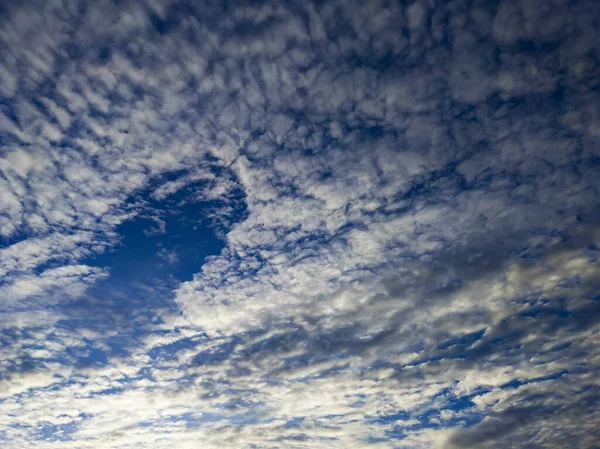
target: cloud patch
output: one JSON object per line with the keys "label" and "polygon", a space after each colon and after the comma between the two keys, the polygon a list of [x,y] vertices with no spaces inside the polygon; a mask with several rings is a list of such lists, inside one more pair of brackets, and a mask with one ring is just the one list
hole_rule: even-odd
{"label": "cloud patch", "polygon": [[0,340],[0,438],[4,447],[79,448],[173,447],[242,448],[468,448],[597,446],[599,290],[598,142],[598,4],[588,0],[541,2],[508,0],[487,2],[267,2],[33,2],[5,6],[0,41]]}

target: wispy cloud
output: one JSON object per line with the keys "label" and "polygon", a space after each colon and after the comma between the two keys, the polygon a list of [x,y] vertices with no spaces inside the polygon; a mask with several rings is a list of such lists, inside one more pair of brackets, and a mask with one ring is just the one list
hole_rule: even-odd
{"label": "wispy cloud", "polygon": [[598,162],[600,143],[598,5],[593,0],[539,2],[506,0],[499,2],[272,2],[26,2],[2,7],[0,88],[0,437],[3,447],[78,448],[180,447],[235,448],[397,448],[596,447],[598,440],[599,227]]}

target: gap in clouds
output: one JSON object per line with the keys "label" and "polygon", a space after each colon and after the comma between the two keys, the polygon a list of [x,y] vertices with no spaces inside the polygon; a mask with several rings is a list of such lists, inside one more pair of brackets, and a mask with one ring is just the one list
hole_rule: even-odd
{"label": "gap in clouds", "polygon": [[[180,283],[192,279],[194,274],[199,272],[206,258],[220,254],[225,247],[224,234],[227,226],[244,219],[247,212],[242,192],[234,187],[226,198],[206,199],[206,192],[212,182],[192,182],[165,196],[155,194],[160,187],[170,183],[185,182],[186,171],[170,173],[153,182],[150,187],[132,197],[133,217],[119,225],[115,231],[120,237],[119,243],[100,254],[81,261],[83,263],[104,268],[109,272],[108,277],[90,287],[84,296],[68,303],[56,305],[55,309],[65,318],[56,324],[65,330],[86,329],[100,333],[87,339],[88,346],[74,350],[69,354],[78,366],[104,365],[113,357],[126,357],[138,338],[150,332],[149,327],[160,324],[162,313],[180,314],[172,290]],[[213,172],[216,180],[228,176],[225,169],[215,168]],[[105,344],[102,348],[95,347],[94,340],[101,334]]]}
{"label": "gap in clouds", "polygon": [[[176,181],[186,175],[185,171],[168,173],[146,190],[135,195],[131,200],[133,217],[120,224],[115,230],[121,241],[101,254],[90,257],[84,263],[101,267],[109,270],[110,276],[95,287],[101,289],[107,286],[120,289],[133,283],[147,281],[153,277],[170,278],[177,283],[193,279],[194,274],[199,272],[206,257],[219,254],[225,246],[222,229],[227,223],[243,220],[246,210],[241,191],[233,191],[230,198],[203,199],[200,192],[206,189],[208,183],[204,181],[193,182],[167,196],[158,198],[154,195],[158,185]],[[223,170],[217,170],[214,177],[222,175]]]}
{"label": "gap in clouds", "polygon": [[194,273],[198,272],[206,256],[218,254],[224,246],[222,241],[211,227],[206,216],[208,210],[218,206],[216,202],[202,203],[195,202],[189,191],[179,192],[164,200],[154,200],[147,193],[138,197],[136,203],[140,205],[135,217],[126,221],[117,227],[116,232],[120,238],[119,244],[98,256],[90,258],[86,263],[110,269],[110,277],[104,282],[114,287],[123,287],[132,282],[145,280],[157,275],[172,277],[179,281],[191,280]]}

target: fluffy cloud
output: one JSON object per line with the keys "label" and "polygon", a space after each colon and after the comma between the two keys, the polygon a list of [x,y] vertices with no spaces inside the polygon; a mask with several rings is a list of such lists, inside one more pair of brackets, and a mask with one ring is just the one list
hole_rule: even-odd
{"label": "fluffy cloud", "polygon": [[[6,447],[76,448],[181,447],[329,447],[431,448],[596,446],[598,413],[599,227],[597,184],[600,118],[594,83],[599,74],[598,5],[591,0],[546,2],[504,1],[495,3],[419,1],[404,5],[385,2],[245,3],[162,1],[134,3],[50,1],[9,5],[3,10],[0,124],[0,340],[6,351],[0,359],[0,437]],[[186,260],[183,245],[168,247],[176,233],[171,218],[195,230],[208,222],[215,236],[190,236],[223,244],[195,268],[193,278],[172,274]],[[110,270],[111,251],[133,251],[140,242],[154,242],[152,268],[140,255]],[[135,220],[150,220],[156,229],[139,227],[120,236]]]}

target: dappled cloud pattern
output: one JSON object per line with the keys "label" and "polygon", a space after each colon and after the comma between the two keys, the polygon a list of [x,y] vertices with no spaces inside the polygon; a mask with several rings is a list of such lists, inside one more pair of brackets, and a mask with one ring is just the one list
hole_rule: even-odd
{"label": "dappled cloud pattern", "polygon": [[596,448],[600,443],[600,34],[600,3],[594,0],[411,1],[110,1],[29,0],[3,3],[0,9],[0,446],[7,448],[220,448]]}

